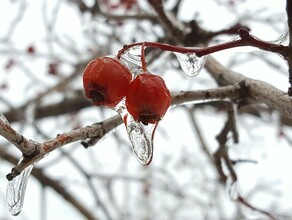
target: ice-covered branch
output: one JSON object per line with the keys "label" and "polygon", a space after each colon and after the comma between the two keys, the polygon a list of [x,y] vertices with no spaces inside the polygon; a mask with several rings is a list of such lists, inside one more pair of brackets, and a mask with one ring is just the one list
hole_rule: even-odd
{"label": "ice-covered branch", "polygon": [[[88,126],[68,132],[57,135],[57,137],[39,144],[37,145],[39,150],[37,154],[32,157],[27,158],[25,157],[12,169],[11,173],[7,175],[7,180],[11,180],[18,175],[27,167],[38,162],[40,160],[46,155],[50,152],[58,148],[67,144],[81,140],[85,140],[92,137],[98,138],[102,138],[106,134],[115,128],[122,123],[121,117],[117,115],[98,123],[93,124],[90,126]],[[28,141],[30,143],[34,143],[29,141]],[[14,135],[10,134],[12,136]]]}
{"label": "ice-covered branch", "polygon": [[292,118],[292,106],[291,97],[286,93],[270,84],[263,81],[251,79],[229,69],[225,67],[212,57],[208,57],[207,61],[205,65],[206,68],[219,85],[224,86],[229,85],[233,85],[237,83],[244,82],[246,87],[246,92],[245,97],[247,102],[256,103],[263,103],[275,110],[279,112],[283,115],[289,118]]}
{"label": "ice-covered branch", "polygon": [[200,57],[224,50],[237,47],[250,46],[258,48],[267,51],[277,53],[281,55],[286,59],[289,55],[289,47],[282,45],[275,44],[268,42],[263,41],[256,38],[250,34],[248,30],[242,28],[238,30],[239,39],[212,46],[199,48],[193,47],[195,48],[187,47],[176,46],[154,42],[140,42],[126,45],[118,52],[117,56],[118,58],[126,51],[132,47],[139,46],[152,47],[167,51],[182,53],[192,53],[196,54],[196,56]]}
{"label": "ice-covered branch", "polygon": [[38,150],[37,145],[36,143],[27,139],[22,135],[12,128],[10,124],[1,119],[0,120],[0,135],[2,136],[15,146],[21,151],[24,156],[30,157],[36,154]]}
{"label": "ice-covered branch", "polygon": [[[78,129],[72,131],[57,135],[57,137],[39,144],[32,141],[30,141],[23,137],[15,131],[9,133],[9,130],[5,130],[4,137],[9,137],[9,141],[17,142],[21,139],[26,140],[25,143],[37,147],[38,151],[33,157],[24,157],[16,167],[12,169],[11,173],[7,175],[7,179],[11,180],[16,176],[20,174],[24,169],[30,165],[34,164],[43,158],[47,154],[52,151],[67,144],[78,141],[83,140],[88,140],[84,143],[96,142],[101,139],[104,135],[108,133],[121,124],[122,124],[122,120],[119,115],[117,115],[98,123],[93,124],[93,125]],[[241,92],[242,88],[240,84],[206,90],[191,91],[181,92],[172,95],[172,105],[177,105],[184,104],[190,102],[202,102],[226,99],[233,100],[237,100],[241,99]],[[14,136],[16,133],[16,137]]]}
{"label": "ice-covered branch", "polygon": [[[179,92],[172,95],[172,105],[178,105],[193,102],[205,102],[217,100],[233,100],[240,103],[263,103],[280,112],[287,117],[292,118],[291,98],[282,91],[263,81],[249,79],[240,74],[234,72],[226,68],[210,57],[206,64],[207,69],[218,82],[221,85],[227,85],[219,88],[204,90]],[[99,139],[122,123],[121,119],[118,115],[101,122],[89,126],[58,135],[57,137],[38,145],[38,153],[34,157],[24,160],[16,166],[8,176],[9,179],[12,179],[28,166],[37,162],[46,154],[66,144],[78,141],[92,138]],[[35,146],[34,142],[29,141],[13,130],[10,130],[11,126],[4,126],[2,121],[2,130],[3,136],[13,143],[19,146],[20,140],[25,140],[25,146]]]}

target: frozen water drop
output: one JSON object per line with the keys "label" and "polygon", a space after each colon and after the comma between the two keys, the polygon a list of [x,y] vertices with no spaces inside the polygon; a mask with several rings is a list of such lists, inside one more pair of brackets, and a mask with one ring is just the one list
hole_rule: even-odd
{"label": "frozen water drop", "polygon": [[182,69],[188,76],[195,76],[200,72],[204,65],[206,60],[206,56],[199,57],[194,53],[181,53],[175,52],[175,56],[176,55]]}
{"label": "frozen water drop", "polygon": [[14,180],[9,181],[7,186],[6,197],[7,203],[9,208],[9,212],[14,216],[17,216],[21,211],[23,206],[26,188],[30,174],[34,166],[35,165],[30,165],[25,169],[17,176],[12,179]]}
{"label": "frozen water drop", "polygon": [[128,112],[125,106],[124,101],[119,104],[115,110],[120,114],[126,127],[129,138],[131,143],[131,147],[134,154],[139,163],[143,165],[147,165],[150,164],[153,156],[153,139],[156,127],[157,127],[157,123],[155,124],[150,124],[146,125],[140,122],[135,121],[131,115]]}
{"label": "frozen water drop", "polygon": [[121,56],[120,61],[129,69],[132,74],[136,75],[144,71],[142,70],[141,55],[141,46],[134,46],[129,49],[124,53]]}

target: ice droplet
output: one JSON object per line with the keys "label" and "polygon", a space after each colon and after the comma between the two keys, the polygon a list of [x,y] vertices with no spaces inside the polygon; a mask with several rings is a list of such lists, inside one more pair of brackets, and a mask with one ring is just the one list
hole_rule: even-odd
{"label": "ice droplet", "polygon": [[7,202],[9,210],[9,211],[13,216],[17,216],[21,211],[23,206],[26,189],[26,188],[30,174],[34,166],[35,165],[30,165],[25,169],[17,176],[12,179],[14,180],[9,181],[7,186],[6,197]]}
{"label": "ice droplet", "polygon": [[156,128],[158,124],[158,123],[154,124],[150,124],[146,125],[140,122],[135,121],[131,115],[128,112],[125,106],[123,101],[117,106],[116,110],[121,116],[126,127],[127,132],[131,143],[131,147],[134,154],[139,163],[143,165],[147,165],[151,163],[153,155],[153,139]]}
{"label": "ice droplet", "polygon": [[144,71],[142,70],[141,55],[141,46],[134,46],[129,49],[124,53],[121,56],[120,61],[129,69],[132,74],[136,75]]}
{"label": "ice droplet", "polygon": [[174,52],[177,57],[178,60],[183,71],[189,76],[195,76],[200,72],[204,65],[206,60],[206,56],[199,57],[194,53],[182,53]]}

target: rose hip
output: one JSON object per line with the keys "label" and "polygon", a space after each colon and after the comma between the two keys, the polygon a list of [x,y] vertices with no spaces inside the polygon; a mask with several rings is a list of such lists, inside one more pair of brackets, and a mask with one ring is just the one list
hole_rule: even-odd
{"label": "rose hip", "polygon": [[84,71],[83,78],[83,84],[85,92],[86,97],[93,101],[94,105],[107,107],[114,108],[122,99],[126,95],[126,91],[132,79],[132,75],[128,69],[115,58],[107,57],[100,57],[102,58],[97,58],[90,62],[86,67]]}
{"label": "rose hip", "polygon": [[143,124],[148,125],[148,123],[153,124],[158,122],[163,117],[170,105],[171,101],[171,96],[169,91],[165,84],[164,80],[160,76],[146,73],[142,73],[135,78],[130,84],[127,91],[126,96],[126,107],[128,111],[136,121],[142,122]]}

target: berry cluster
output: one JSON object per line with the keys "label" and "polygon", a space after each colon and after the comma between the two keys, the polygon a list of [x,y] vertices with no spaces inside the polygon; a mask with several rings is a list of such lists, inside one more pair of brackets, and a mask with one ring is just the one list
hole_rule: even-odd
{"label": "berry cluster", "polygon": [[113,108],[125,97],[127,110],[132,116],[135,121],[141,122],[145,125],[157,123],[163,117],[171,103],[171,95],[165,84],[164,80],[160,76],[147,73],[142,73],[133,79],[131,73],[128,68],[121,64],[117,58],[105,57],[100,57],[90,62],[84,70],[83,83],[86,97],[92,100],[95,105],[100,106],[104,106],[109,108]]}

